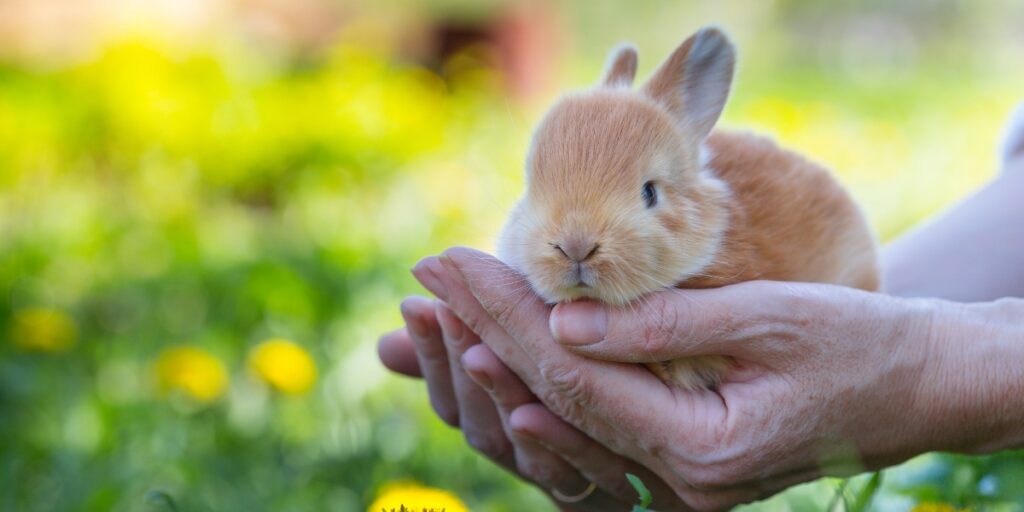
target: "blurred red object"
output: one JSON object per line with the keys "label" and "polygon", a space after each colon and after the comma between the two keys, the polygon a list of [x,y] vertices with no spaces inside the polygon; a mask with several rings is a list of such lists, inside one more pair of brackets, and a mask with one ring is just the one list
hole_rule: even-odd
{"label": "blurred red object", "polygon": [[556,77],[557,63],[562,51],[564,37],[560,34],[559,12],[549,3],[529,2],[512,4],[508,8],[468,20],[443,17],[420,19],[420,31],[408,31],[406,43],[401,45],[406,56],[444,75],[446,63],[460,54],[471,53],[473,57],[482,59],[481,65],[487,66],[500,72],[505,86],[512,96],[522,99],[535,98],[553,86]]}

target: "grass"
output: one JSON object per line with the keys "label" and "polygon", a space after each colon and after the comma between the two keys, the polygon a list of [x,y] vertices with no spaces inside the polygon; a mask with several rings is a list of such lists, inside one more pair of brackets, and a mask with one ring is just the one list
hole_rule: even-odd
{"label": "grass", "polygon": [[635,505],[632,510],[634,512],[644,512],[648,510],[647,507],[652,503],[653,499],[652,495],[640,478],[635,475],[626,472],[625,476],[631,485],[638,493],[639,504]]}

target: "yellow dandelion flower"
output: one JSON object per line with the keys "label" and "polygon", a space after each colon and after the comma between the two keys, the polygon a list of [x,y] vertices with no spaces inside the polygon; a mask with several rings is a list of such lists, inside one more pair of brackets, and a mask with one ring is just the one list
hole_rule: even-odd
{"label": "yellow dandelion flower", "polygon": [[43,308],[32,308],[18,311],[14,315],[12,325],[12,339],[16,345],[26,350],[49,352],[60,352],[68,350],[74,345],[77,335],[77,329],[72,319],[66,314],[58,310]]}
{"label": "yellow dandelion flower", "polygon": [[374,501],[368,508],[367,512],[384,512],[401,511],[403,506],[407,511],[421,512],[424,510],[440,512],[468,512],[468,508],[460,499],[450,492],[445,490],[423,486],[414,482],[394,482],[383,487]]}
{"label": "yellow dandelion flower", "polygon": [[294,342],[282,339],[270,339],[255,347],[249,356],[249,366],[252,371],[272,387],[282,392],[290,394],[301,394],[307,392],[313,385],[317,377],[317,369],[314,361],[307,351]]}
{"label": "yellow dandelion flower", "polygon": [[155,369],[159,383],[164,390],[177,389],[185,392],[192,397],[202,402],[210,402],[221,396],[226,389],[228,381],[226,369],[219,359],[203,349],[190,346],[177,346],[165,350],[158,358]]}
{"label": "yellow dandelion flower", "polygon": [[969,509],[959,509],[947,503],[935,502],[922,502],[915,505],[910,512],[953,512],[966,511]]}

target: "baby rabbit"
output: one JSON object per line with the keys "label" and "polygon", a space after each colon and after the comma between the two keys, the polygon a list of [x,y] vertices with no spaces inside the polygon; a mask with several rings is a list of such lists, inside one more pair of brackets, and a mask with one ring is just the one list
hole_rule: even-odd
{"label": "baby rabbit", "polygon": [[[651,292],[671,287],[707,288],[756,279],[834,283],[869,290],[880,287],[875,240],[859,208],[826,169],[778,146],[769,140],[751,134],[711,131],[725,106],[733,75],[735,51],[726,34],[715,28],[704,28],[681,44],[638,91],[632,89],[637,60],[636,50],[622,46],[611,53],[602,82],[594,89],[565,97],[554,105],[537,128],[527,160],[527,191],[510,215],[497,246],[498,257],[523,274],[541,297],[552,303],[589,298],[620,306]],[[714,388],[733,362],[722,356],[701,356],[648,365],[659,378],[682,389]]]}

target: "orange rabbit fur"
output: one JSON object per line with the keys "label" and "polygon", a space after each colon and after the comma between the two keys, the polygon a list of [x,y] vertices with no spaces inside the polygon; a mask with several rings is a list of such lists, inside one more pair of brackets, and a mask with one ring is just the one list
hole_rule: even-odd
{"label": "orange rabbit fur", "polygon": [[[636,68],[636,51],[626,46],[613,52],[602,83],[592,90],[563,98],[549,111],[535,133],[527,164],[527,192],[512,212],[498,243],[498,257],[524,274],[538,294],[551,303],[589,297],[620,306],[651,292],[673,287],[704,288],[757,279],[832,283],[870,290],[879,288],[876,242],[858,206],[826,169],[755,135],[712,130],[727,100],[735,59],[732,45],[720,30],[707,27],[685,41],[638,91],[631,88]],[[702,356],[648,365],[660,378],[685,390],[715,386],[732,363],[722,356]]]}

